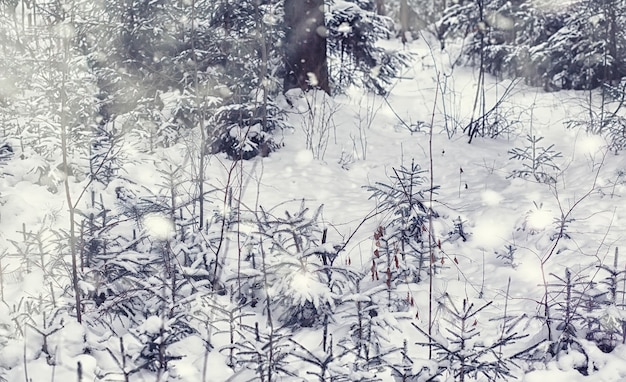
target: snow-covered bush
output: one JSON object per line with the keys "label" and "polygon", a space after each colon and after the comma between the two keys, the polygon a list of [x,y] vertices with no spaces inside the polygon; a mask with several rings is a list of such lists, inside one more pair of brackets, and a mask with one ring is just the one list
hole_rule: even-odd
{"label": "snow-covered bush", "polygon": [[270,211],[261,209],[258,214],[258,227],[261,238],[259,251],[263,251],[267,254],[266,281],[266,292],[279,315],[281,322],[290,327],[312,327],[321,324],[326,325],[342,293],[351,289],[357,276],[350,271],[334,264],[342,245],[326,242],[326,231],[321,228],[318,221],[321,211],[321,206],[310,215],[303,202],[295,213],[285,212],[285,217],[276,216]]}
{"label": "snow-covered bush", "polygon": [[266,106],[251,104],[233,104],[218,108],[208,122],[210,138],[210,153],[224,152],[232,159],[242,159],[247,160],[258,156],[265,157],[278,148],[278,144],[274,140],[272,135],[274,131],[286,128],[282,113],[275,104],[269,102]]}
{"label": "snow-covered bush", "polygon": [[575,369],[585,376],[594,365],[590,355],[588,342],[584,340],[585,334],[584,322],[585,324],[584,307],[590,302],[588,298],[589,282],[585,277],[573,274],[570,269],[566,268],[563,276],[551,274],[554,281],[547,285],[548,295],[543,298],[552,300],[548,303],[542,302],[544,313],[541,319],[545,321],[546,329],[544,338],[518,355],[521,359],[525,359],[530,364],[536,363],[541,364],[553,360],[571,363],[571,368]]}
{"label": "snow-covered bush", "polygon": [[[377,295],[384,294],[390,289],[382,285],[372,287],[372,283],[365,279],[357,285],[355,293],[344,296],[342,314],[344,327],[348,330],[346,336],[337,340],[337,344],[344,352],[344,357],[348,355],[353,358],[354,370],[367,371],[374,367],[392,368],[396,359],[396,354],[401,348],[396,336],[400,331],[400,324],[399,319],[406,320],[411,318],[405,313],[397,313],[391,312],[386,300]],[[404,303],[408,305],[413,305],[409,297]],[[361,291],[362,286],[370,289]]]}
{"label": "snow-covered bush", "polygon": [[257,322],[254,327],[250,329],[250,335],[236,343],[235,346],[238,356],[238,369],[235,374],[238,378],[234,380],[256,380],[266,382],[274,381],[281,378],[293,378],[298,374],[298,370],[289,361],[289,357],[293,355],[294,345],[290,340],[291,337],[287,330],[273,330],[271,327],[269,333],[260,330]]}

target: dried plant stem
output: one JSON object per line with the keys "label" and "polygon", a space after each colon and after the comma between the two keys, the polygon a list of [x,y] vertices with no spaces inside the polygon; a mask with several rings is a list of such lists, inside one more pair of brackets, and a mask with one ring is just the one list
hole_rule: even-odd
{"label": "dried plant stem", "polygon": [[429,300],[428,323],[429,347],[429,359],[432,359],[433,348],[432,343],[433,311],[433,278],[434,274],[433,269],[435,261],[434,246],[435,246],[434,239],[433,218],[432,214],[433,208],[434,185],[433,158],[433,128],[439,87],[436,87],[436,90],[431,117],[431,121],[429,131],[429,181],[430,189],[429,193],[428,230],[428,247],[430,256],[429,267]]}
{"label": "dried plant stem", "polygon": [[[70,169],[68,161],[68,131],[66,82],[67,84],[67,69],[68,65],[63,65],[61,84],[61,103],[60,107],[61,125],[61,134],[62,164],[64,173],[64,189],[69,212],[69,243],[72,269],[71,270],[71,276],[76,308],[76,318],[79,323],[82,322],[82,315],[80,289],[78,283],[78,269],[76,247],[76,224],[75,207],[72,201],[72,197],[69,184],[69,179]],[[63,39],[64,61],[68,63],[69,57],[69,42],[67,38]]]}

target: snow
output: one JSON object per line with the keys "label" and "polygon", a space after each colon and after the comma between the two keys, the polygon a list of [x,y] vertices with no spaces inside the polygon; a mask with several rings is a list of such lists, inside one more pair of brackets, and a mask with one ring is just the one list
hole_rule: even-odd
{"label": "snow", "polygon": [[348,35],[349,34],[352,32],[352,28],[349,23],[345,22],[341,24],[340,24],[337,29],[337,32],[340,33]]}
{"label": "snow", "polygon": [[482,192],[481,197],[484,203],[489,206],[495,206],[501,203],[504,199],[502,195],[496,191],[492,190],[486,190]]}
{"label": "snow", "polygon": [[485,248],[495,248],[500,247],[507,243],[510,238],[510,234],[513,229],[514,217],[507,210],[500,208],[493,208],[486,211],[477,219],[475,224],[472,228],[473,241],[477,246]]}
{"label": "snow", "polygon": [[143,224],[148,234],[158,240],[167,240],[173,237],[174,233],[174,227],[173,223],[170,218],[167,217],[160,214],[151,214],[146,216],[143,220]]}
{"label": "snow", "polygon": [[149,334],[158,334],[163,328],[163,321],[160,317],[156,316],[149,316],[139,328],[139,330],[145,332]]}
{"label": "snow", "polygon": [[541,208],[537,208],[529,213],[526,221],[527,223],[527,227],[533,230],[542,230],[554,223],[555,217],[551,212]]}
{"label": "snow", "polygon": [[290,287],[295,295],[302,294],[306,294],[310,292],[312,286],[314,285],[310,275],[306,272],[297,271],[291,281]]}
{"label": "snow", "polygon": [[[444,52],[431,52],[421,38],[406,46],[418,57],[386,99],[375,96],[371,105],[383,105],[371,117],[371,125],[358,127],[368,109],[358,88],[330,99],[323,96],[308,101],[296,91],[287,96],[294,106],[283,103],[296,129],[279,133],[284,147],[266,157],[234,164],[220,155],[211,157],[206,176],[212,192],[207,198],[207,212],[237,211],[223,203],[226,186],[240,187],[243,214],[259,211],[259,205],[281,217],[283,211],[294,211],[303,199],[310,210],[324,204],[319,220],[328,231],[328,243],[313,243],[280,264],[273,263],[273,253],[268,251],[268,266],[281,267],[280,276],[273,285],[258,286],[263,274],[257,269],[245,269],[246,280],[260,297],[265,290],[271,298],[288,297],[299,304],[310,301],[320,310],[328,305],[343,310],[330,325],[334,343],[349,341],[350,316],[356,303],[386,305],[386,273],[373,281],[368,273],[374,248],[373,234],[393,218],[393,212],[379,210],[365,187],[388,181],[393,170],[414,160],[429,172],[429,130],[412,131],[397,119],[401,117],[408,126],[433,119],[433,183],[440,186],[433,198],[433,208],[440,216],[434,221],[435,256],[438,266],[433,281],[435,336],[442,339],[455,318],[449,311],[469,300],[479,306],[490,300],[495,302],[475,317],[480,334],[471,344],[492,344],[501,334],[503,313],[521,318],[516,330],[530,336],[517,342],[515,350],[521,351],[546,334],[542,322],[543,276],[563,275],[565,268],[593,278],[596,283],[605,279],[597,271],[598,260],[611,265],[613,250],[624,248],[624,203],[623,154],[607,154],[607,142],[603,137],[565,129],[563,122],[583,109],[588,92],[546,93],[520,84],[507,104],[522,120],[511,134],[494,140],[478,138],[470,145],[460,129],[449,137],[442,125],[453,115],[458,128],[471,119],[476,72],[469,68],[450,68],[451,57]],[[125,341],[127,360],[139,358],[144,344],[120,322],[108,329],[91,322],[80,325],[69,314],[53,322],[62,329],[48,338],[48,347],[56,349],[56,371],[42,352],[43,336],[28,327],[44,327],[39,309],[54,304],[71,312],[70,289],[53,302],[49,294],[51,272],[69,272],[67,251],[52,247],[69,228],[65,191],[49,192],[23,160],[12,160],[2,169],[13,176],[3,177],[0,186],[2,206],[0,239],[4,301],[0,306],[0,367],[7,369],[7,381],[23,380],[25,365],[33,381],[60,379],[75,379],[77,361],[81,363],[86,380],[97,380],[104,370],[119,372],[119,366],[105,348],[119,356],[119,336]],[[184,356],[171,362],[167,380],[184,382],[201,381],[203,365],[208,365],[207,381],[238,381],[255,378],[255,372],[241,368],[237,372],[227,366],[230,324],[237,325],[236,340],[243,338],[244,326],[268,333],[268,318],[263,303],[245,312],[251,316],[235,318],[227,314],[237,296],[212,294],[181,304],[192,307],[203,336],[189,336],[169,346],[167,351]],[[383,347],[400,348],[407,339],[414,371],[427,370],[430,375],[437,369],[424,347],[415,344],[425,339],[411,324],[427,327],[429,283],[399,279],[396,290],[408,301],[391,312],[365,310]],[[620,344],[608,355],[586,341],[585,349],[598,369],[585,376],[575,369],[586,362],[581,353],[573,350],[534,368],[514,369],[514,375],[523,381],[618,381],[626,379],[626,348]],[[532,133],[556,144],[564,156],[556,185],[509,177],[521,164],[509,158],[509,150],[526,145],[525,134]],[[133,160],[124,167],[124,176],[135,183],[127,188],[159,194],[161,178],[158,169],[184,164],[185,145],[146,154],[128,143],[119,156]],[[246,253],[247,245],[263,238],[253,218],[246,222],[225,224],[228,239],[221,249],[225,278],[234,281],[239,260],[246,264],[248,254],[260,265],[261,253]],[[321,253],[334,253],[336,243],[346,244],[335,263],[346,272],[366,272],[359,292],[352,290],[340,295],[309,265],[296,256],[307,255],[313,265]],[[162,246],[128,240],[124,251],[114,258],[124,272],[140,272],[139,262],[161,255]],[[173,218],[160,211],[144,216],[140,224],[151,240],[175,241]],[[175,330],[164,314],[136,317],[138,333],[157,335],[164,329]],[[25,246],[22,235],[38,236],[63,267],[38,263],[39,248]],[[319,356],[321,336],[316,327],[295,333],[297,339]],[[616,328],[626,317],[622,307],[610,306],[599,319],[605,328]],[[198,234],[200,244],[191,250],[212,256],[217,249],[208,242],[220,238],[213,232]],[[290,358],[301,380],[311,380],[311,365]],[[451,75],[445,95],[436,91],[437,69]],[[507,84],[487,76],[490,103]],[[564,238],[554,239],[560,217],[572,209]],[[495,256],[507,246],[516,247],[511,267]],[[458,217],[463,223],[467,242],[450,234]],[[360,131],[367,138],[366,153],[353,149]],[[109,228],[118,234],[131,236],[132,226],[122,224]],[[104,203],[113,211],[122,210],[122,203],[113,197]],[[97,290],[97,274],[82,284],[85,290]],[[111,294],[103,306],[110,306],[128,297]],[[212,272],[181,268],[200,279]],[[156,380],[152,374],[134,374],[131,380]],[[71,183],[74,196],[79,194],[85,183]],[[320,114],[306,122],[312,103]],[[27,273],[21,261],[27,256],[33,268]],[[448,100],[449,116],[442,115],[442,100]],[[78,206],[85,212],[98,210],[83,203]],[[18,269],[22,276],[9,279],[8,275]],[[233,93],[225,87],[218,89],[224,96]],[[159,284],[152,278],[140,287]],[[98,307],[84,305],[87,311],[98,312]],[[194,280],[193,289],[208,280]],[[93,348],[87,354],[85,338]],[[173,253],[186,248],[172,246]],[[622,271],[624,262],[620,257],[618,268]],[[97,331],[102,338],[90,339]],[[20,318],[19,325],[8,316]]]}
{"label": "snow", "polygon": [[588,156],[593,156],[601,153],[605,150],[607,146],[607,142],[603,137],[596,135],[584,134],[576,143],[576,149],[582,153]]}
{"label": "snow", "polygon": [[[309,150],[299,150],[296,154],[294,160],[295,163],[300,166],[305,166],[312,162],[314,158],[313,157],[313,153]],[[290,171],[290,168],[288,168],[288,171]]]}

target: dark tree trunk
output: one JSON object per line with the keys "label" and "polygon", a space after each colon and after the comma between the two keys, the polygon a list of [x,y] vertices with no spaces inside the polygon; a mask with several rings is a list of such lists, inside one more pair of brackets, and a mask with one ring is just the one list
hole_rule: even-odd
{"label": "dark tree trunk", "polygon": [[284,92],[297,87],[304,90],[312,88],[319,88],[330,94],[330,88],[328,78],[326,43],[327,32],[324,21],[324,0],[284,0],[286,32],[285,45],[285,63]]}
{"label": "dark tree trunk", "polygon": [[403,44],[407,43],[407,34],[409,31],[409,9],[407,0],[401,0],[400,5],[400,22],[401,28],[400,32],[401,40]]}
{"label": "dark tree trunk", "polygon": [[620,62],[623,61],[618,51],[618,45],[617,36],[619,32],[619,27],[618,27],[616,10],[614,4],[608,4],[604,14],[608,16],[607,35],[608,33],[608,48],[609,54],[614,60],[612,65],[608,69],[609,73],[605,74],[604,81],[613,84],[618,83],[623,74]]}
{"label": "dark tree trunk", "polygon": [[382,16],[386,15],[385,6],[385,0],[377,0],[375,1],[377,14]]}

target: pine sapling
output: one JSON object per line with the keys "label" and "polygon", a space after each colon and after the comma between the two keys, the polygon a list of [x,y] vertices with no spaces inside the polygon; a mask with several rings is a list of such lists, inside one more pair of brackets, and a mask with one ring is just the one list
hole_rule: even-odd
{"label": "pine sapling", "polygon": [[594,341],[603,352],[610,352],[620,343],[625,343],[626,314],[624,312],[625,306],[624,301],[625,295],[624,284],[626,280],[626,270],[619,268],[619,263],[618,248],[616,247],[612,264],[602,264],[598,265],[599,270],[606,275],[598,283],[603,290],[599,290],[590,287],[586,294],[588,296],[585,302],[585,316],[587,323],[587,339]]}
{"label": "pine sapling", "polygon": [[526,136],[527,144],[524,148],[515,148],[509,151],[510,159],[515,159],[521,161],[521,168],[513,170],[509,177],[517,177],[526,179],[531,178],[538,182],[543,183],[552,184],[556,183],[555,173],[559,171],[559,167],[554,161],[562,156],[561,152],[554,151],[554,144],[547,147],[539,146],[540,141],[544,138],[529,134]]}
{"label": "pine sapling", "polygon": [[431,335],[414,323],[411,323],[419,332],[427,338],[429,342],[419,342],[418,345],[432,347],[434,351],[434,358],[439,364],[438,374],[448,373],[454,380],[463,382],[480,374],[491,381],[502,380],[509,380],[513,377],[512,372],[513,362],[510,356],[502,356],[502,348],[515,342],[525,336],[515,333],[506,333],[496,340],[485,343],[479,340],[481,333],[478,329],[478,314],[493,303],[488,302],[477,308],[471,303],[464,299],[461,310],[449,299],[448,304],[442,304],[451,317],[444,320],[450,326],[445,328],[445,340],[439,336]]}

